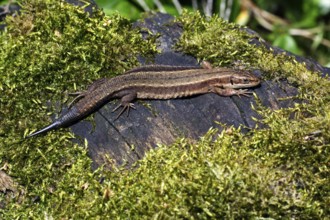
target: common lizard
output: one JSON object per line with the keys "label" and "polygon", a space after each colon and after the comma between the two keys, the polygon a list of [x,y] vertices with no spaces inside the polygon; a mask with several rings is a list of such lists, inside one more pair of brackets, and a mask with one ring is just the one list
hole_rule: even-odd
{"label": "common lizard", "polygon": [[177,66],[150,65],[133,69],[121,75],[111,78],[103,78],[94,82],[88,87],[86,91],[80,93],[75,99],[74,105],[70,107],[68,112],[62,115],[51,124],[27,136],[30,137],[50,131],[59,128],[67,127],[86,117],[97,110],[112,99],[120,99],[120,103],[114,110],[115,112],[118,108],[122,107],[118,117],[125,111],[129,111],[130,108],[134,108],[132,101],[135,99],[173,99],[208,93],[215,93],[222,96],[244,95],[245,96],[250,93],[244,88],[249,88],[254,87],[260,84],[260,79],[247,71],[225,68],[217,68]]}

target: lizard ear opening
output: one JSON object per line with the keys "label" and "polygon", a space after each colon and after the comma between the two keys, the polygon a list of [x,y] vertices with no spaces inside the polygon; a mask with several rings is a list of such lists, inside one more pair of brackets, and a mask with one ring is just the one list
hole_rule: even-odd
{"label": "lizard ear opening", "polygon": [[232,77],[231,76],[230,81],[231,85],[234,85],[234,82]]}

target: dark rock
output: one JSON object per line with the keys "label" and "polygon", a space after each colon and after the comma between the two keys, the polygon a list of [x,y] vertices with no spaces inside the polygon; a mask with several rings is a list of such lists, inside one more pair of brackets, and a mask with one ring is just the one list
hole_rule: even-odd
{"label": "dark rock", "polygon": [[[0,22],[4,21],[5,17],[8,15],[13,15],[13,16],[20,10],[20,6],[16,4],[9,4],[11,5],[6,5],[0,6]],[[3,30],[5,28],[5,24],[0,24],[0,30]]]}
{"label": "dark rock", "polygon": [[[243,132],[255,127],[256,123],[252,118],[258,118],[258,115],[250,108],[255,102],[254,97],[222,97],[215,94],[207,94],[198,96],[181,99],[159,100],[139,101],[135,102],[136,110],[130,111],[129,117],[123,115],[116,120],[116,113],[111,112],[116,107],[116,102],[111,102],[96,112],[94,117],[95,127],[93,127],[91,122],[86,121],[82,121],[72,126],[72,131],[80,137],[88,139],[89,154],[94,162],[94,169],[100,165],[114,163],[121,165],[129,166],[137,160],[143,157],[146,152],[150,149],[156,148],[158,144],[172,144],[177,138],[184,137],[190,138],[193,141],[204,135],[211,127],[215,128],[222,129],[218,122],[236,127],[243,125]],[[146,28],[150,30],[152,34],[160,34],[159,40],[159,48],[163,52],[155,57],[154,63],[158,64],[177,65],[196,66],[198,61],[194,58],[183,54],[173,52],[172,47],[176,41],[180,36],[182,29],[180,25],[172,22],[173,18],[166,14],[158,13],[142,21],[135,23],[135,26]],[[282,101],[281,98],[297,95],[297,89],[284,81],[280,85],[274,82],[264,81],[260,87],[253,90],[260,99],[263,105],[276,109],[292,106],[293,101],[288,100]],[[311,62],[310,68],[325,69],[316,63],[304,58],[300,58],[302,62]],[[146,63],[145,59],[139,58],[142,64]],[[283,52],[280,49],[274,48],[275,52]],[[262,74],[258,71],[254,71],[257,76]],[[148,32],[143,32],[144,38]]]}

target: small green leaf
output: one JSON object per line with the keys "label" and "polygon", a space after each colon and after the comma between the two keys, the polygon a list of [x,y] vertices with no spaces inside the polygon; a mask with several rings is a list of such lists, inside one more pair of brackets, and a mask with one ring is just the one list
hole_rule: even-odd
{"label": "small green leaf", "polygon": [[298,55],[301,55],[302,53],[301,49],[298,47],[296,42],[294,38],[288,34],[283,34],[281,35],[280,35],[274,40],[273,45],[279,47],[283,49],[291,52]]}

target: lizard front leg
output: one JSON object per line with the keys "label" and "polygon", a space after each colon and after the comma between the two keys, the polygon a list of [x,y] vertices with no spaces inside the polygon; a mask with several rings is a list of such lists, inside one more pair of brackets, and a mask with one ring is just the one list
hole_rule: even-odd
{"label": "lizard front leg", "polygon": [[250,94],[252,94],[252,92],[250,92],[246,89],[237,89],[227,88],[211,87],[209,91],[217,94],[221,96],[232,96],[236,95],[240,97],[240,95],[244,96],[249,97]]}

